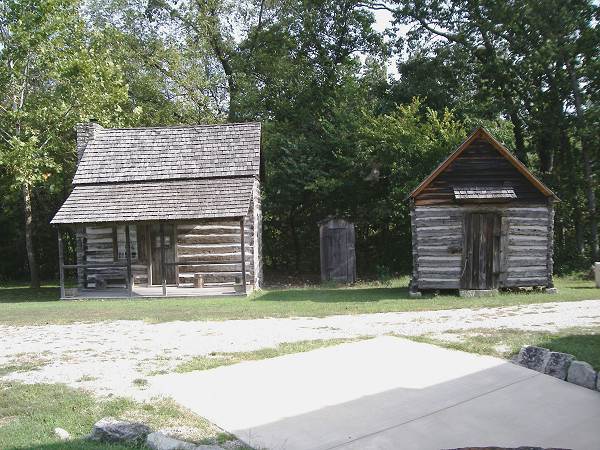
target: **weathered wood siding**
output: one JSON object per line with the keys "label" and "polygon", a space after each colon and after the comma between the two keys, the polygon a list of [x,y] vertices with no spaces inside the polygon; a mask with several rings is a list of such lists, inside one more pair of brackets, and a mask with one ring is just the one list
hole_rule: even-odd
{"label": "weathered wood siding", "polygon": [[487,141],[483,139],[477,139],[443,171],[432,183],[419,194],[415,200],[416,205],[443,205],[456,204],[452,187],[458,185],[487,186],[491,184],[503,185],[504,183],[514,189],[518,199],[511,200],[511,204],[546,204],[546,198],[541,192]]}
{"label": "weathered wood siding", "polygon": [[354,283],[356,279],[355,233],[355,229],[354,224],[341,219],[330,219],[321,223],[319,228],[320,236],[320,250],[321,278],[322,282],[331,281],[345,283]]}
{"label": "weathered wood siding", "polygon": [[[178,281],[180,286],[192,286],[195,274],[202,274],[205,283],[229,284],[234,282],[236,277],[241,277],[242,273],[241,262],[241,241],[240,222],[236,220],[209,220],[177,225],[177,238],[176,257],[180,263],[200,261],[204,264],[179,265]],[[253,250],[254,239],[252,221],[245,219],[245,252],[247,281],[251,282],[254,273]]]}
{"label": "weathered wood siding", "polygon": [[501,241],[499,287],[536,286],[546,286],[552,284],[552,238],[551,234],[552,216],[552,205],[542,205],[522,206],[512,205],[475,205],[417,206],[412,210],[413,235],[413,258],[415,266],[413,273],[415,287],[419,289],[458,289],[464,264],[463,254],[464,244],[463,230],[465,213],[482,211],[498,213],[501,218]]}
{"label": "weathered wood siding", "polygon": [[[85,232],[82,237],[83,241],[83,248],[85,249],[84,258],[78,255],[78,261],[85,261],[86,264],[115,264],[115,250],[113,244],[113,225],[85,226]],[[85,278],[87,283],[87,287],[91,288],[96,287],[96,281],[97,277],[102,277],[109,285],[117,287],[125,287],[126,273],[126,268],[114,267],[106,267],[104,268],[91,268],[85,269]],[[147,284],[147,265],[136,262],[132,263],[132,273],[135,284]],[[125,260],[120,262],[125,264]]]}

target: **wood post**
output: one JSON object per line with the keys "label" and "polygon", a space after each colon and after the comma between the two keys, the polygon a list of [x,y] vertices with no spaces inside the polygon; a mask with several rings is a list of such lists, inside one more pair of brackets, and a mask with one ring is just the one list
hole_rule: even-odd
{"label": "wood post", "polygon": [[167,297],[166,281],[165,258],[165,252],[164,247],[165,243],[164,230],[164,223],[161,221],[159,226],[160,230],[160,258],[161,268],[162,292],[163,296]]}
{"label": "wood post", "polygon": [[125,235],[126,257],[127,264],[126,271],[126,278],[127,276],[126,284],[129,298],[132,296],[133,282],[132,278],[131,257],[130,229],[129,224],[125,224]]}
{"label": "wood post", "polygon": [[553,275],[554,240],[554,203],[552,197],[548,197],[548,220],[547,243],[548,247],[547,254],[547,285],[546,287],[551,289],[554,288]]}
{"label": "wood post", "polygon": [[60,228],[57,228],[58,240],[59,269],[60,291],[60,298],[63,299],[65,298],[64,271],[64,255],[63,242]]}
{"label": "wood post", "polygon": [[243,216],[240,220],[240,231],[241,253],[241,266],[242,274],[243,292],[245,293],[247,292],[246,283],[246,272],[245,249],[245,237],[244,220]]}

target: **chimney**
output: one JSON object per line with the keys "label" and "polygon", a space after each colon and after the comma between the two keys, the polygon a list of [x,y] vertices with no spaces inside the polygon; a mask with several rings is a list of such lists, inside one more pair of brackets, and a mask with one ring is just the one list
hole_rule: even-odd
{"label": "chimney", "polygon": [[97,123],[97,120],[93,118],[90,118],[88,123],[79,123],[76,125],[77,141],[77,162],[79,163],[83,155],[83,153],[88,143],[94,139],[98,131],[104,129],[101,125]]}

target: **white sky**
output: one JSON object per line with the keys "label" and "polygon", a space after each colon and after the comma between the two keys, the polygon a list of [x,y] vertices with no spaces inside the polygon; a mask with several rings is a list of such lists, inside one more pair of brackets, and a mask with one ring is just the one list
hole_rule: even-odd
{"label": "white sky", "polygon": [[[387,28],[391,28],[393,18],[392,13],[386,10],[375,10],[373,12],[375,20],[373,27],[377,32],[384,32]],[[394,79],[398,79],[398,73],[396,64],[397,60],[397,56],[392,56],[387,62],[387,68],[388,76]]]}

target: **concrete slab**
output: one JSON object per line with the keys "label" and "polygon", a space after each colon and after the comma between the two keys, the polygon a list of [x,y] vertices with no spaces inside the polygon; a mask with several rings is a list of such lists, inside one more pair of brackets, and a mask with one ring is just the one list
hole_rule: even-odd
{"label": "concrete slab", "polygon": [[435,449],[474,446],[538,446],[596,450],[600,448],[600,394],[512,364],[500,359],[450,350],[393,337],[381,337],[374,339],[260,361],[248,362],[206,371],[160,376],[151,380],[151,388],[158,393],[172,396],[176,401],[234,434],[254,447],[272,449]]}

